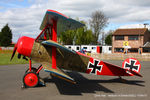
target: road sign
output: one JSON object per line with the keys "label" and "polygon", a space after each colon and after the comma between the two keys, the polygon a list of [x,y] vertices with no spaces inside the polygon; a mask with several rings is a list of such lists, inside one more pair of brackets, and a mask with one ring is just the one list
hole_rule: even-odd
{"label": "road sign", "polygon": [[123,46],[128,46],[128,41],[124,41],[123,44]]}

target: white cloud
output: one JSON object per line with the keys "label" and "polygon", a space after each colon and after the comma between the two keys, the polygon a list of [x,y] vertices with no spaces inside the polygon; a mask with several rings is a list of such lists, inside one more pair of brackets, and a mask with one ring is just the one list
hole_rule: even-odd
{"label": "white cloud", "polygon": [[[25,35],[36,37],[39,33],[40,32],[39,28],[42,21],[44,15],[47,9],[51,9],[56,10],[64,14],[73,18],[74,18],[78,17],[87,21],[90,17],[91,13],[96,10],[102,10],[105,14],[105,15],[109,17],[109,22],[114,24],[127,23],[132,23],[138,22],[136,23],[141,23],[145,21],[150,21],[150,8],[149,3],[150,5],[150,0],[28,0],[28,3],[31,3],[29,7],[13,8],[0,12],[0,28],[1,28],[7,23],[9,23],[14,35],[14,37],[13,41],[16,41],[17,38],[20,34]],[[3,7],[0,8],[3,9]]]}
{"label": "white cloud", "polygon": [[148,28],[150,31],[150,25],[138,24],[132,24],[128,25],[124,25],[119,27],[120,29],[124,29],[137,28]]}

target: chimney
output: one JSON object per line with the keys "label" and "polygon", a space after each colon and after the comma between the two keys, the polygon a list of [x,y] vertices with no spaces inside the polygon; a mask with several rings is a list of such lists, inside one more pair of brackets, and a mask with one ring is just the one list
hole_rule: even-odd
{"label": "chimney", "polygon": [[144,28],[147,28],[145,27],[150,24],[147,23],[142,24],[144,25]]}

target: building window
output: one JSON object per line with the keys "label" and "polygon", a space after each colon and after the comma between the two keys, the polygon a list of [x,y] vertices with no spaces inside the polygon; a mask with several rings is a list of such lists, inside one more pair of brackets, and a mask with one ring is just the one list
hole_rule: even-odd
{"label": "building window", "polygon": [[109,51],[113,50],[112,49],[112,47],[109,47]]}
{"label": "building window", "polygon": [[135,36],[128,36],[128,40],[138,40],[138,36],[137,35]]}
{"label": "building window", "polygon": [[130,48],[132,49],[128,49],[128,52],[134,53],[135,51],[137,53],[138,52],[138,48]]}
{"label": "building window", "polygon": [[81,48],[77,47],[75,48],[78,50]]}
{"label": "building window", "polygon": [[149,52],[150,54],[150,48],[143,48],[143,52]]}
{"label": "building window", "polygon": [[83,47],[83,49],[87,49],[87,47]]}
{"label": "building window", "polygon": [[119,36],[115,36],[115,40],[124,40],[124,36],[118,35]]}
{"label": "building window", "polygon": [[117,52],[124,52],[124,48],[114,48],[114,51]]}
{"label": "building window", "polygon": [[92,47],[92,49],[96,49],[96,47]]}

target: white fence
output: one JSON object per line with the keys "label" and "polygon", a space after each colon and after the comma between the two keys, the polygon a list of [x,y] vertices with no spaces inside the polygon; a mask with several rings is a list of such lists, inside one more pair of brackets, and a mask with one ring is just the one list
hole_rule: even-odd
{"label": "white fence", "polygon": [[13,47],[0,47],[0,50],[13,50],[15,48]]}

